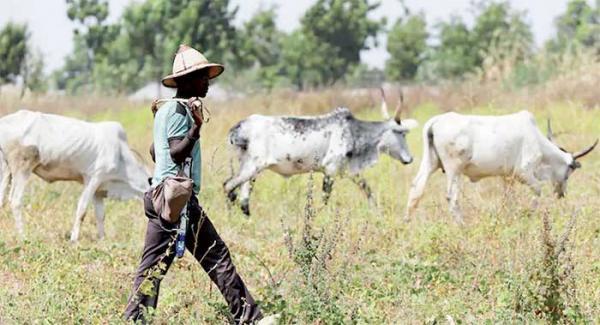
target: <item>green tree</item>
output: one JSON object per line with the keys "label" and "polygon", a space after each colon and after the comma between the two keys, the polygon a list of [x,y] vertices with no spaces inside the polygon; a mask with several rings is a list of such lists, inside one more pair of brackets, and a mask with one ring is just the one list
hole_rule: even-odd
{"label": "green tree", "polygon": [[74,31],[74,35],[81,35],[84,41],[84,44],[88,52],[89,62],[93,62],[95,54],[105,54],[105,47],[108,42],[113,39],[115,27],[105,23],[109,13],[109,5],[107,0],[66,0],[67,6],[67,15],[70,20],[78,24]]}
{"label": "green tree", "polygon": [[53,73],[53,78],[57,88],[66,90],[67,92],[72,94],[78,92],[85,86],[91,84],[91,64],[85,44],[85,42],[81,35],[74,35],[73,40],[73,52],[68,55],[65,59],[63,67]]}
{"label": "green tree", "polygon": [[261,67],[271,67],[277,65],[281,54],[281,44],[284,34],[277,29],[275,21],[276,19],[276,13],[274,8],[259,11],[249,19],[244,25],[239,34],[239,45],[242,56],[239,61],[238,65],[242,67],[251,67],[257,64]]}
{"label": "green tree", "polygon": [[135,44],[131,42],[129,35],[123,33],[107,46],[107,54],[97,59],[93,72],[94,87],[98,90],[105,93],[116,93],[125,94],[136,90],[143,86],[150,79],[142,75],[143,59],[135,56],[136,50]]}
{"label": "green tree", "polygon": [[[159,81],[166,70],[166,63],[174,51],[166,47],[166,39],[168,38],[167,21],[170,10],[168,1],[152,0],[140,3],[133,3],[123,12],[121,30],[119,36],[111,46],[111,51],[100,72],[108,74],[124,74],[125,83],[121,86],[127,91],[132,91],[150,80]],[[133,76],[128,73],[130,67],[135,67],[137,72],[133,71]]]}
{"label": "green tree", "polygon": [[413,79],[417,72],[419,66],[424,59],[424,55],[427,49],[427,44],[426,42],[428,37],[426,21],[423,13],[412,15],[408,11],[405,17],[398,19],[388,34],[387,45],[387,50],[390,54],[390,59],[387,60],[385,69],[386,75],[389,79],[395,80],[406,79]]}
{"label": "green tree", "polygon": [[29,32],[26,24],[9,23],[0,31],[0,85],[7,83],[14,83],[22,73],[25,64],[28,47]]}
{"label": "green tree", "polygon": [[229,0],[148,0],[141,2],[132,2],[125,10],[119,23],[112,25],[105,23],[108,16],[108,0],[66,0],[69,6],[67,14],[77,25],[74,35],[74,51],[66,58],[64,68],[54,74],[58,87],[74,93],[84,86],[89,85],[100,91],[126,93],[137,89],[149,81],[159,81],[166,74],[171,72],[172,61],[179,44],[186,43],[200,50],[212,60],[222,62],[233,62],[240,56],[234,27],[231,23],[238,9],[229,7]]}
{"label": "green tree", "polygon": [[596,8],[591,7],[586,0],[569,0],[567,7],[566,12],[556,18],[555,23],[557,30],[556,37],[548,42],[547,46],[550,50],[561,51],[572,45],[594,48],[600,53],[600,1],[596,1]]}
{"label": "green tree", "polygon": [[233,63],[235,70],[243,70],[244,76],[243,80],[238,80],[239,74],[233,75],[225,75],[223,80],[228,83],[235,84],[239,82],[244,82],[270,89],[283,82],[285,78],[282,73],[281,63],[282,53],[282,44],[285,34],[277,29],[275,21],[276,19],[276,13],[274,8],[269,8],[255,13],[242,27],[237,34],[239,53],[238,57]]}
{"label": "green tree", "polygon": [[22,98],[27,88],[33,93],[46,93],[48,85],[43,70],[44,66],[44,62],[42,54],[38,51],[34,51],[30,49],[27,52],[26,59],[23,68],[22,76],[23,80],[21,95]]}
{"label": "green tree", "polygon": [[198,49],[211,60],[224,62],[229,52],[238,53],[230,40],[235,39],[235,29],[231,23],[238,9],[229,10],[229,0],[176,0],[172,1],[164,0],[149,0],[138,5],[131,6],[124,16],[125,31],[135,49],[133,53],[142,61],[142,66],[147,75],[148,80],[160,80],[165,73],[170,73],[174,54],[180,44],[184,43]]}
{"label": "green tree", "polygon": [[93,77],[93,72],[96,62],[100,60],[103,56],[107,54],[107,48],[110,42],[116,37],[119,27],[116,25],[111,25],[106,22],[109,12],[108,0],[66,0],[67,8],[67,16],[75,25],[73,32],[73,51],[65,60],[64,66],[53,74],[57,88],[66,90],[70,93],[80,92],[86,86],[88,91],[92,88],[95,81]]}
{"label": "green tree", "polygon": [[[167,7],[169,13],[167,17],[168,32],[167,45],[172,49],[176,49],[182,43],[188,44],[200,50],[211,60],[219,62],[234,62],[240,54],[239,46],[237,40],[237,30],[232,24],[239,7],[231,5],[229,0],[180,0],[176,1],[170,0]],[[170,71],[172,63],[172,55],[170,55],[165,65]]]}
{"label": "green tree", "polygon": [[508,56],[511,56],[513,60],[521,60],[532,52],[533,36],[530,27],[524,19],[524,14],[513,10],[507,2],[495,2],[483,1],[476,6],[479,13],[476,18],[473,30],[473,34],[476,50],[478,51],[477,66],[481,66],[485,58],[489,56],[496,56],[503,60]]}
{"label": "green tree", "polygon": [[97,86],[102,89],[110,88],[107,79],[114,81],[119,92],[126,92],[134,90],[150,81],[159,81],[163,76],[171,71],[174,54],[180,44],[185,43],[200,50],[211,60],[221,62],[234,61],[239,54],[232,21],[238,8],[229,9],[229,0],[148,0],[140,3],[133,3],[125,9],[120,27],[114,40],[106,45],[106,53],[98,60],[98,67],[94,72]]}
{"label": "green tree", "polygon": [[[332,84],[344,77],[350,67],[360,62],[360,51],[370,48],[366,41],[370,39],[376,41],[375,37],[384,25],[385,20],[372,20],[367,15],[377,8],[379,4],[370,4],[368,0],[319,0],[309,9],[301,19],[301,32],[304,36],[292,35],[290,41],[296,41],[300,38],[307,42],[307,48],[299,55],[306,60],[311,60],[312,56],[321,55],[318,69],[308,72],[321,74],[317,77],[307,76],[312,82],[318,81],[319,85],[326,84]],[[308,49],[315,50],[309,53]],[[298,85],[298,80],[294,83]]]}
{"label": "green tree", "polygon": [[438,31],[438,44],[429,50],[426,61],[419,70],[419,79],[431,80],[461,77],[468,73],[480,70],[486,75],[493,70],[504,74],[531,55],[533,39],[530,27],[525,20],[524,13],[513,10],[507,2],[500,2],[484,1],[475,4],[475,25],[470,30],[460,17],[453,16],[449,21],[440,23],[435,27]]}
{"label": "green tree", "polygon": [[282,69],[284,74],[296,88],[301,89],[308,87],[315,87],[327,83],[326,76],[331,73],[330,69],[330,65],[339,64],[340,58],[324,56],[328,55],[322,46],[319,46],[316,41],[311,35],[307,35],[298,30],[286,36],[282,42]]}
{"label": "green tree", "polygon": [[478,52],[474,50],[475,44],[472,34],[462,19],[457,16],[452,16],[449,21],[438,23],[436,26],[438,33],[439,44],[431,50],[426,63],[419,71],[419,78],[428,80],[456,78],[462,76],[476,68],[478,59]]}
{"label": "green tree", "polygon": [[345,78],[346,85],[353,87],[363,88],[372,87],[377,87],[381,85],[385,80],[385,74],[383,70],[374,67],[370,67],[363,63],[355,65],[349,70],[348,74]]}

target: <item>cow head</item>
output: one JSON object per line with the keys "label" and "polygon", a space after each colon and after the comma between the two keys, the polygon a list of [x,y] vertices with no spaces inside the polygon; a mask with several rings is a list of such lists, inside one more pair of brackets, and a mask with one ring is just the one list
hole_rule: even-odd
{"label": "cow head", "polygon": [[144,161],[140,154],[129,147],[127,143],[124,140],[120,145],[121,156],[120,161],[119,175],[106,184],[105,188],[108,192],[108,196],[115,198],[124,199],[142,198],[144,193],[148,190],[149,186],[148,179],[151,175],[149,167],[145,165]]}
{"label": "cow head", "polygon": [[554,141],[554,137],[551,126],[550,120],[548,118],[547,133],[547,137],[549,141],[558,148],[563,155],[564,158],[561,164],[558,164],[552,167],[552,179],[555,194],[560,198],[564,197],[566,191],[568,178],[574,171],[582,166],[578,160],[591,152],[595,148],[598,143],[598,138],[593,144],[578,152],[571,153],[560,146]]}
{"label": "cow head", "polygon": [[141,154],[132,148],[129,148],[131,152],[135,155],[126,160],[127,170],[130,185],[134,190],[139,192],[143,194],[148,190],[150,185],[148,179],[152,176],[152,172],[151,168],[147,165]]}
{"label": "cow head", "polygon": [[399,97],[394,117],[389,120],[389,116],[383,88],[381,88],[382,102],[382,109],[381,109],[384,119],[388,119],[386,132],[384,132],[378,145],[378,150],[389,155],[393,158],[399,160],[404,164],[410,164],[413,160],[406,142],[406,135],[410,130],[418,125],[417,121],[412,119],[402,120],[400,117],[403,104],[403,95],[401,91]]}

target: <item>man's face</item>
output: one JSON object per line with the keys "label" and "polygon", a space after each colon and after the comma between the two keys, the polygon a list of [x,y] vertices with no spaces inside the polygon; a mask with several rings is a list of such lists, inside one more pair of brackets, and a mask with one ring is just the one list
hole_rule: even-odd
{"label": "man's face", "polygon": [[207,94],[209,86],[209,81],[208,74],[204,71],[198,71],[200,72],[190,74],[183,77],[177,81],[178,87],[191,97],[200,97],[204,98]]}
{"label": "man's face", "polygon": [[209,86],[209,79],[206,73],[202,73],[197,76],[197,77],[193,78],[192,82],[194,91],[197,91],[197,96],[204,98],[207,94]]}

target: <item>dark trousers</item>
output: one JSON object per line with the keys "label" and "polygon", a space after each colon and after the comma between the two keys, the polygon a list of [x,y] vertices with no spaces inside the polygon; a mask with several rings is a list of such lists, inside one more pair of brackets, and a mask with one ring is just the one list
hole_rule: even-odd
{"label": "dark trousers", "polygon": [[[198,203],[197,198],[193,195],[188,204],[188,212],[189,220],[186,235],[186,248],[190,251],[218,288],[226,300],[236,323],[249,323],[262,318],[260,310],[236,270],[227,247]],[[125,319],[145,322],[144,311],[149,307],[156,308],[161,280],[168,270],[175,257],[175,239],[177,225],[173,225],[159,217],[153,206],[151,199],[151,190],[144,197],[145,214],[149,218],[141,262],[137,270],[132,291],[124,315]]]}

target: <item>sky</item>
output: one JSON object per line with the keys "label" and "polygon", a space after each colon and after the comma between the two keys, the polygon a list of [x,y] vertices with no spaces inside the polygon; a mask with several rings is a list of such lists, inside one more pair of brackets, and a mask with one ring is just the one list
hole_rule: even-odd
{"label": "sky", "polygon": [[[72,50],[72,31],[74,26],[67,18],[65,0],[0,0],[0,27],[9,21],[18,22],[27,22],[30,28],[32,44],[42,52],[46,63],[46,70],[50,71],[60,67],[64,57]],[[257,10],[273,6],[277,7],[277,26],[284,31],[291,31],[299,26],[299,18],[316,0],[231,0],[232,5],[239,6],[238,15],[234,23],[238,26],[251,17]],[[553,24],[554,18],[566,9],[567,0],[509,0],[512,7],[527,13],[526,18],[532,27],[536,43],[539,46],[556,32]],[[473,21],[470,6],[472,0],[405,0],[406,5],[413,12],[424,11],[429,27],[437,22],[446,20],[453,15],[461,15],[468,23]],[[372,67],[382,68],[386,60],[389,56],[385,49],[385,39],[381,36],[379,47],[364,51],[360,54],[362,61]],[[402,11],[399,0],[380,0],[381,6],[373,13],[372,18],[387,17],[389,26],[400,16]],[[110,21],[116,21],[126,6],[134,0],[109,0]]]}

